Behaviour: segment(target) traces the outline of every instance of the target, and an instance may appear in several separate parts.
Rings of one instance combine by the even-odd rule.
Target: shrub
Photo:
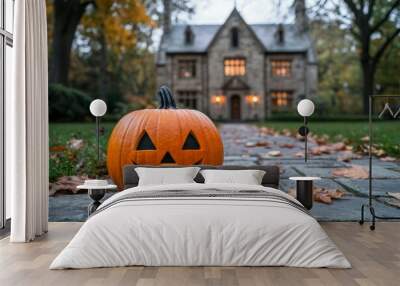
[[[49,87],[49,117],[50,121],[83,121],[90,116],[89,107],[91,100],[90,96],[85,93],[81,91],[58,84],[50,84]]]

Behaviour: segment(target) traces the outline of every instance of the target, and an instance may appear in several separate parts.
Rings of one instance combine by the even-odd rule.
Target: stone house
[[[223,25],[174,25],[165,29],[157,56],[157,85],[166,84],[172,89],[178,104],[204,112],[214,119],[225,120],[261,120],[276,112],[295,111],[296,102],[303,98],[316,96],[317,90],[317,69],[316,56],[311,38],[307,30],[307,21],[304,11],[304,6],[295,5],[296,17],[296,24],[259,24],[251,25],[247,24],[238,11],[234,9]],[[297,4],[305,1],[296,1]]]

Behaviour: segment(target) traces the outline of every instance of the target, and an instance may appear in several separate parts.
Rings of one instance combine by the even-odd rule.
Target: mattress
[[[109,267],[141,265],[148,266],[276,266],[350,268],[350,263],[317,222],[299,202],[280,190],[261,186],[233,184],[200,184],[194,183],[157,186],[145,186],[128,189],[117,194],[106,200],[84,224],[72,240],[50,265],[50,269]]]

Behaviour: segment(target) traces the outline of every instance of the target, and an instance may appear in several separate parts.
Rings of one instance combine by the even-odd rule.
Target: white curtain
[[[6,114],[6,164],[7,168],[6,187],[11,188],[11,233],[10,242],[27,242],[32,240],[46,232],[48,228],[48,78],[46,4],[45,0],[19,0],[15,2],[14,35],[14,68],[13,77],[14,93],[10,98],[6,98],[7,109]]]

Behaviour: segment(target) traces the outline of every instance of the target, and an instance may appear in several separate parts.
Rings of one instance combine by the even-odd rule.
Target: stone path
[[[296,154],[304,152],[304,142],[292,137],[278,135],[268,135],[261,133],[256,126],[245,124],[225,124],[220,126],[225,148],[225,159],[224,164],[229,165],[278,165],[281,169],[281,182],[280,189],[286,192],[291,188],[295,188],[295,182],[288,180],[292,176],[318,176],[323,179],[315,182],[315,186],[319,187],[340,189],[347,194],[343,199],[335,201],[330,205],[315,202],[311,213],[320,221],[359,221],[361,204],[367,202],[368,190],[368,180],[358,180],[333,176],[332,171],[337,168],[349,167],[353,164],[368,167],[368,158],[353,160],[349,163],[341,162],[337,160],[345,151],[332,154],[317,156],[311,156],[306,165],[303,158],[298,158]],[[378,214],[384,216],[400,216],[400,202],[388,197],[387,192],[400,192],[400,162],[384,162],[374,158],[373,173],[374,202]],[[281,156],[277,157],[267,156],[269,151],[280,151]],[[267,141],[269,146],[249,147],[245,146],[257,142],[263,146]],[[310,142],[310,149],[318,145]],[[284,148],[288,144],[292,144],[291,148]]]
[[[332,175],[333,169],[348,167],[352,164],[368,166],[368,158],[362,158],[346,163],[337,160],[345,151],[319,156],[312,156],[306,165],[304,159],[296,156],[304,152],[304,143],[295,138],[281,135],[270,135],[262,133],[256,126],[248,124],[221,124],[220,129],[224,141],[225,155],[224,165],[278,165],[281,169],[281,182],[280,189],[286,192],[291,188],[295,188],[295,183],[287,179],[292,176],[318,176],[324,178],[314,184],[319,187],[340,189],[347,194],[343,199],[334,201],[330,206],[316,202],[311,212],[319,221],[359,221],[361,204],[367,202],[368,186],[368,181],[337,177]],[[374,204],[379,215],[386,216],[400,216],[400,202],[387,196],[387,192],[400,192],[400,162],[385,162],[374,159]],[[50,197],[49,221],[84,221],[86,217],[86,209],[91,200],[85,194]],[[275,157],[268,155],[269,151],[280,151],[281,156]],[[311,141],[308,147],[312,148],[317,145]],[[261,145],[270,145],[268,146],[252,146],[257,142]]]

